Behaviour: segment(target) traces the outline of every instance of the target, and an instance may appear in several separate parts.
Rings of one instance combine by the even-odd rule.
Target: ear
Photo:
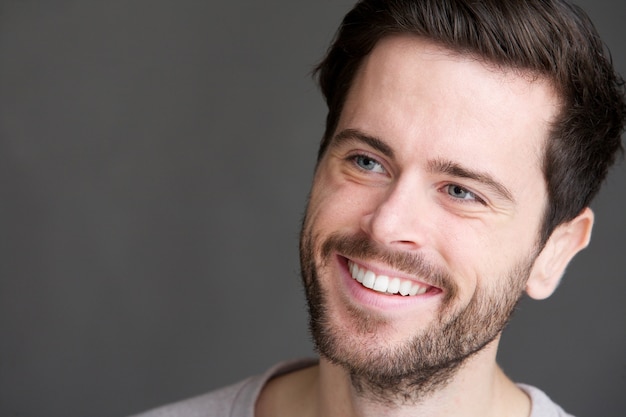
[[[560,225],[553,231],[544,248],[536,259],[527,282],[526,291],[531,298],[538,299],[544,299],[550,296],[557,287],[570,261],[577,253],[588,245],[591,235],[594,219],[594,215],[591,209],[587,207],[575,219]]]

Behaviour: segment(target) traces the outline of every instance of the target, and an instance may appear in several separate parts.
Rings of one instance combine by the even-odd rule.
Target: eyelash
[[[457,184],[453,183],[446,183],[442,188],[442,192],[444,192],[447,197],[453,200],[458,203],[465,204],[471,204],[478,203],[482,205],[486,205],[486,202],[479,196],[474,192],[467,188]],[[473,199],[469,200],[458,198],[453,197],[449,192],[450,187],[454,187],[458,188],[464,192],[472,195]]]
[[[367,160],[372,162],[376,164],[386,173],[388,172],[383,163],[382,163],[376,158],[364,153],[360,153],[358,154],[354,154],[347,157],[347,160],[351,161],[352,164],[358,169],[364,172],[374,172],[376,171],[366,169],[362,167],[359,163],[359,159]]]

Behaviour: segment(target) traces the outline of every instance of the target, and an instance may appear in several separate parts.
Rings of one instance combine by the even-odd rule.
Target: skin
[[[587,208],[574,220],[558,227],[540,253],[537,244],[541,219],[547,203],[546,188],[541,166],[544,144],[559,107],[558,97],[547,80],[517,71],[494,68],[472,57],[455,54],[420,38],[404,35],[382,39],[363,63],[351,87],[333,140],[316,170],[303,233],[315,239],[314,254],[320,288],[324,291],[330,327],[342,335],[339,349],[356,357],[395,347],[424,332],[448,314],[466,308],[481,291],[495,291],[504,278],[517,265],[530,262],[522,287],[534,298],[546,298],[554,290],[569,260],[588,243],[594,216]],[[495,361],[499,335],[466,361],[446,384],[412,402],[381,403],[372,392],[356,390],[347,370],[322,356],[318,366],[273,379],[265,388],[257,404],[256,415],[347,416],[400,416],[404,415],[455,416],[529,416],[530,400],[501,371]],[[417,297],[389,296],[352,284],[341,252],[324,260],[318,243],[334,234],[363,235],[385,250],[419,254],[429,263],[445,271],[453,282]],[[380,274],[408,278],[424,284],[434,284],[425,276],[410,276],[377,259],[349,259]],[[367,317],[373,324],[367,333],[356,329],[357,317]]]

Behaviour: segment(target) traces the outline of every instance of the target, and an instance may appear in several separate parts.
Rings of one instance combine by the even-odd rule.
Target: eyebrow
[[[394,158],[394,152],[391,147],[382,140],[374,136],[369,135],[355,129],[345,129],[335,135],[332,143],[336,146],[343,144],[343,143],[356,140],[357,141],[362,142],[380,152],[385,156],[392,159]]]
[[[502,198],[512,203],[516,203],[513,195],[503,184],[497,181],[489,174],[485,172],[481,172],[467,168],[455,162],[442,159],[435,159],[428,162],[428,168],[431,173],[445,174],[454,177],[459,178],[470,179],[486,186],[492,190]],[[379,138],[362,132],[356,129],[345,129],[338,133],[333,137],[332,144],[337,146],[350,141],[358,141],[366,144],[392,160],[394,157],[394,151],[389,145]]]
[[[454,177],[474,180],[486,186],[496,192],[501,197],[513,203],[515,202],[513,195],[503,184],[497,181],[489,174],[484,172],[480,172],[466,168],[454,162],[441,159],[437,159],[429,162],[429,171],[435,173],[440,173],[449,175]]]

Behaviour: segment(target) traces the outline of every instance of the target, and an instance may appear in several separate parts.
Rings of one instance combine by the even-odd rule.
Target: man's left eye
[[[448,194],[453,197],[457,199],[464,200],[477,201],[481,200],[472,192],[458,185],[452,184],[446,185]]]

